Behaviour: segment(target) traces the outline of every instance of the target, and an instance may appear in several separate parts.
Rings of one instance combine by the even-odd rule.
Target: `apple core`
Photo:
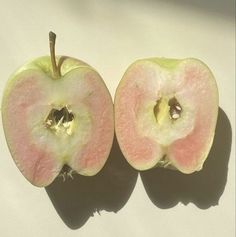
[[[169,112],[171,119],[175,120],[179,118],[180,118],[182,110],[182,108],[178,101],[175,97],[174,97],[170,99],[168,103],[169,107],[170,107]]]
[[[51,130],[55,135],[65,134],[68,135],[72,135],[73,131],[74,115],[71,110],[68,109],[68,106],[66,106],[59,109],[57,109],[53,108],[50,112],[45,121],[45,125],[47,129]]]
[[[163,97],[165,98],[159,98],[161,99],[157,100],[156,104],[153,109],[154,115],[156,119],[157,123],[161,124],[166,119],[164,118],[169,119],[174,122],[176,120],[180,118],[182,110],[182,108],[178,101],[175,97],[173,97],[170,99]]]

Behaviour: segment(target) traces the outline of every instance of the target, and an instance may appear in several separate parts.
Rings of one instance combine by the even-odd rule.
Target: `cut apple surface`
[[[201,169],[212,145],[216,125],[218,110],[218,92],[216,83],[213,75],[207,66],[199,60],[190,58],[181,60],[161,58],[138,60],[129,67],[123,77],[116,91],[115,100],[115,128],[119,144],[124,155],[129,163],[135,168],[139,170],[145,170],[157,166],[166,167],[179,170],[184,173],[191,173]]]
[[[46,56],[37,59],[21,67],[9,80],[4,93],[2,104],[2,116],[4,129],[7,142],[13,158],[16,164],[25,177],[33,184],[37,186],[46,186],[50,184],[60,172],[64,165],[67,165],[80,174],[89,176],[94,175],[101,170],[108,157],[112,144],[114,132],[113,117],[113,105],[111,97],[102,79],[94,69],[82,61],[68,57],[58,57],[54,59],[58,66],[58,78],[55,78],[52,67],[51,58]]]

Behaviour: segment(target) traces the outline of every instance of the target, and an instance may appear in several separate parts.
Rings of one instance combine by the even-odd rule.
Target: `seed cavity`
[[[178,120],[176,119],[180,118],[182,110],[182,107],[181,106],[175,97],[174,97],[170,99],[168,103],[169,107],[170,107],[169,112],[170,118],[174,120]]]
[[[157,122],[160,124],[167,119],[172,119],[170,120],[175,121],[181,117],[182,109],[181,105],[175,97],[170,98],[172,99],[165,98],[167,97],[162,97],[156,101],[156,103],[153,109],[153,112]]]
[[[54,108],[51,110],[45,121],[45,124],[46,128],[47,128],[57,135],[62,134],[72,135],[74,119],[74,114],[68,108],[68,106],[65,106],[60,109],[59,110]]]
[[[160,108],[161,99],[160,99],[156,101],[156,104],[153,109],[154,115],[157,121],[157,115],[159,114],[160,110],[159,106]]]

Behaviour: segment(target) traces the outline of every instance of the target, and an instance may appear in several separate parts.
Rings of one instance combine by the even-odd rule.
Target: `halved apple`
[[[132,64],[125,73],[117,89],[115,97],[115,128],[118,141],[122,151],[128,162],[135,168],[139,170],[146,170],[156,166],[166,167],[179,170],[184,173],[191,173],[201,169],[212,145],[216,125],[218,110],[218,92],[216,82],[213,75],[207,66],[199,60],[191,58],[181,60],[161,58],[146,59],[139,60]]]
[[[55,57],[55,34],[50,32],[51,57],[47,56],[38,58],[24,65],[12,75],[6,86],[2,103],[2,116],[4,129],[7,142],[14,161],[24,176],[33,184],[37,186],[46,186],[50,184],[60,172],[64,165],[68,165],[74,170],[83,175],[94,175],[101,170],[108,157],[112,145],[114,132],[113,109],[113,103],[109,92],[100,76],[92,67],[85,63],[74,58],[62,56]]]

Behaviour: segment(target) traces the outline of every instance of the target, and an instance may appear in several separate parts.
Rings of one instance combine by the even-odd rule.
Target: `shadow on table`
[[[164,1],[165,3],[174,4],[178,6],[190,8],[205,12],[209,14],[219,14],[221,17],[234,19],[235,11],[235,9],[234,0],[223,0],[225,1],[219,0],[165,0]],[[158,3],[159,2],[164,0],[162,0],[150,0],[150,1]]]
[[[234,21],[235,15],[235,0],[223,0],[225,1],[219,0],[143,0],[129,1],[128,6],[133,8],[131,10],[127,9],[127,1],[125,0],[116,1],[104,0],[102,3],[106,5],[106,8],[100,8],[99,11],[105,11],[109,10],[109,12],[114,11],[114,17],[118,12],[120,16],[127,18],[127,13],[132,12],[132,10],[138,7],[142,7],[145,5],[144,11],[147,9],[154,9],[159,10],[161,4],[165,3],[166,7],[173,5],[179,8],[185,8],[189,9],[193,11],[197,11],[202,12],[209,15],[217,15],[221,18],[228,19]],[[68,1],[62,2],[64,8],[68,9],[78,15],[79,11],[79,16],[83,15],[91,18],[91,14],[97,10],[96,6],[89,1],[71,0],[68,5]],[[178,18],[178,14],[176,11],[176,15],[172,16]],[[115,21],[110,21],[113,23]],[[126,23],[129,24],[129,22]]]
[[[84,225],[89,218],[96,212],[103,210],[111,212],[117,212],[126,204],[133,190],[137,180],[138,173],[128,165],[121,152],[116,139],[114,140],[111,152],[107,162],[101,172],[99,172],[96,176],[88,177],[79,175],[75,175],[73,180],[69,179],[64,182],[63,183],[61,178],[57,178],[51,185],[46,188],[46,190],[56,210],[66,225],[72,229],[77,229]]]
[[[224,111],[220,108],[219,113],[214,141],[208,157],[201,171],[188,175],[176,171],[160,168],[154,169],[140,173],[144,186],[149,197],[154,204],[160,208],[170,208],[181,202],[186,205],[191,202],[200,208],[205,209],[218,204],[218,202],[224,190],[227,179],[228,164],[231,148],[231,141],[232,133],[230,123]]]

